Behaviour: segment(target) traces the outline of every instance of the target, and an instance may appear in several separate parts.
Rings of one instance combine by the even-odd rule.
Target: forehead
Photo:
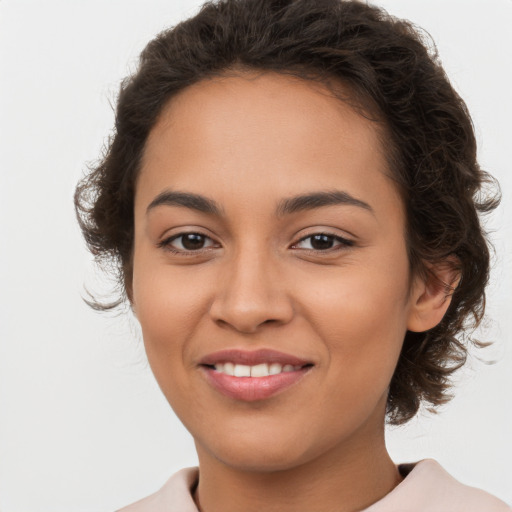
[[[332,189],[341,184],[351,195],[359,196],[367,187],[366,197],[382,192],[382,181],[390,188],[379,123],[369,120],[333,94],[332,89],[320,83],[271,72],[249,72],[204,80],[184,89],[168,102],[147,139],[136,196],[144,195],[146,203],[165,188],[190,189],[206,195],[214,188],[220,200],[233,200],[233,194],[268,194],[268,184],[272,183],[272,191],[283,196],[302,192],[306,189]],[[391,191],[393,202],[398,197]]]
[[[184,138],[191,145],[201,140],[203,149],[207,151],[209,142],[218,143],[216,135],[222,136],[226,142],[236,143],[238,139],[252,136],[256,147],[258,141],[267,142],[271,139],[285,143],[287,133],[290,141],[293,137],[310,140],[314,138],[324,140],[318,147],[324,149],[331,143],[335,145],[342,143],[349,131],[363,144],[380,152],[383,147],[380,140],[383,127],[378,121],[370,121],[352,107],[357,103],[348,86],[330,80],[328,85],[316,80],[306,80],[292,75],[273,72],[252,70],[241,72],[233,72],[200,81],[180,91],[165,105],[149,137],[146,147],[147,153],[155,141],[168,130],[174,131],[173,137],[183,150]],[[340,124],[340,117],[346,122]],[[191,131],[196,135],[191,138]]]

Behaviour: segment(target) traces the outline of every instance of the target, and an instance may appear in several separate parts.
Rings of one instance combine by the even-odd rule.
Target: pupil
[[[199,234],[197,234],[191,233],[193,234],[188,234],[183,237],[183,239],[182,243],[185,249],[189,250],[200,249],[204,243],[204,236]]]
[[[325,235],[321,234],[319,235],[314,235],[312,238],[312,247],[319,250],[332,248],[332,245],[333,241],[331,236],[329,235]]]

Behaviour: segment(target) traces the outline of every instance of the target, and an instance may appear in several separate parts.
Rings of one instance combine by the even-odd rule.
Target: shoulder
[[[409,512],[413,510],[417,512],[507,512],[512,512],[512,508],[496,497],[480,489],[464,485],[453,477],[437,462],[431,459],[425,459],[415,464],[398,466],[402,469],[411,470],[405,479],[389,494],[363,512]],[[413,503],[415,508],[410,509]]]
[[[400,469],[409,472],[404,480],[390,493],[381,500],[363,511],[364,512],[483,512],[512,512],[512,508],[502,501],[488,493],[482,490],[462,484],[454,478],[437,462],[431,459],[426,459],[415,464],[401,465]],[[130,505],[119,510],[118,512],[198,512],[192,497],[192,490],[198,479],[198,468],[186,468],[174,474],[159,491]]]
[[[162,511],[171,512],[198,512],[192,497],[191,491],[196,484],[198,477],[198,467],[183,469],[174,474],[164,485],[161,489],[147,497],[140,500],[117,511],[118,512],[158,512]]]

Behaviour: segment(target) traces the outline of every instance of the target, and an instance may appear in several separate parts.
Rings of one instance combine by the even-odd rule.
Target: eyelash
[[[176,249],[171,246],[171,242],[187,235],[198,235],[207,239],[212,240],[210,237],[200,232],[192,231],[188,232],[183,232],[172,236],[163,240],[157,244],[158,247],[175,254],[186,256],[196,256],[201,254],[205,251],[211,249],[211,247],[203,248],[196,250]],[[347,239],[335,234],[323,231],[321,232],[313,233],[297,241],[294,246],[304,241],[317,236],[326,236],[341,244],[336,248],[329,248],[324,250],[318,249],[302,249],[308,253],[321,254],[328,254],[349,248],[354,246],[354,241]]]

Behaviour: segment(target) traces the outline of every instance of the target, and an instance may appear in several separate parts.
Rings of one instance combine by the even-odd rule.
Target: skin
[[[364,509],[391,491],[401,480],[384,444],[384,426],[387,389],[397,362],[406,329],[422,331],[438,324],[449,304],[443,291],[409,272],[404,236],[405,222],[403,205],[387,169],[377,126],[334,97],[321,85],[274,73],[248,73],[211,79],[189,87],[170,100],[149,136],[136,189],[132,305],[141,324],[148,361],[165,396],[196,442],[201,476],[194,497],[201,512],[260,511],[351,511]],[[209,353],[230,348],[249,350],[272,348],[314,362],[313,368],[301,381],[267,400],[245,402],[222,395],[207,382],[197,363]],[[371,209],[351,204],[334,204],[278,216],[275,211],[278,202],[295,195],[340,190],[367,204]],[[163,204],[147,209],[158,195],[168,190],[200,194],[214,200],[224,212],[221,216],[178,205]],[[169,237],[186,232],[204,234],[195,252],[183,252],[188,239]],[[348,244],[329,237],[331,248],[321,250],[309,236],[324,232],[349,240]]]

